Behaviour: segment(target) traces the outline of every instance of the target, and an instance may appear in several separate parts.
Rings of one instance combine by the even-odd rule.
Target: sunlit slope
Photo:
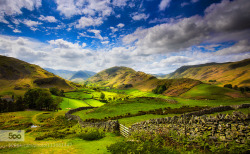
[[[107,86],[115,88],[124,89],[130,89],[128,88],[138,89],[144,91],[151,91],[159,85],[164,85],[168,88],[167,89],[163,94],[169,96],[178,96],[183,93],[187,91],[193,87],[201,83],[200,81],[191,79],[158,79],[155,77],[151,75],[141,72],[137,72],[134,70],[130,68],[124,67],[112,67],[112,68],[104,70],[97,74],[87,80],[88,85],[103,86]]]
[[[126,67],[114,67],[107,69],[100,72],[86,80],[90,83],[102,86],[108,86],[116,88],[128,87],[130,83],[133,86],[139,84],[148,80],[151,79],[155,78],[154,76],[141,72],[137,72],[134,70],[130,68]]]
[[[194,87],[185,93],[179,96],[186,98],[197,99],[207,99],[212,100],[229,99],[238,98],[242,98],[247,97],[239,91],[237,91],[232,89],[221,87],[220,87],[213,85],[205,84],[201,84]]]
[[[0,55],[0,92],[7,91],[13,91],[18,93],[18,91],[22,93],[21,91],[23,91],[29,88],[37,87],[41,87],[45,88],[54,87],[54,86],[62,89],[68,89],[72,88],[69,82],[47,71],[36,65],[30,64],[26,62],[13,58]]]
[[[165,76],[166,79],[187,78],[195,79],[200,80],[204,82],[208,82],[210,80],[216,80],[215,84],[222,86],[226,84],[238,85],[239,87],[244,86],[250,86],[250,59],[245,59],[245,60],[237,62],[223,63],[220,64],[214,63],[200,65],[188,66],[184,66],[178,69],[174,72]]]

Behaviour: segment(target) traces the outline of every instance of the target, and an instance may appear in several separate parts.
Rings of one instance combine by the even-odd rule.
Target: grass
[[[77,92],[71,92],[65,93],[65,96],[70,98],[79,99],[88,99],[92,98],[92,94],[88,94],[81,91]]]
[[[128,113],[134,114],[138,112],[139,111],[145,111],[167,107],[172,107],[174,108],[181,107],[181,104],[171,104],[163,100],[159,99],[154,100],[150,99],[142,98],[135,98],[125,101],[118,101],[111,103],[109,103],[96,109],[80,111],[73,114],[78,115],[83,119],[93,118],[100,119],[107,117],[111,117],[121,115]]]
[[[69,110],[75,108],[81,107],[85,107],[90,106],[84,102],[85,101],[73,99],[67,98],[63,98],[63,101],[60,106],[62,109],[63,110]]]
[[[89,104],[90,105],[94,107],[99,107],[103,105],[105,105],[105,103],[103,103],[97,100],[91,99],[90,99],[83,100]]]
[[[232,99],[232,97],[242,97],[242,94],[238,91],[237,91],[227,88],[220,87],[212,85],[206,84],[201,84],[197,86],[196,86],[187,92],[181,95],[181,96],[186,98],[203,99],[221,100],[224,99]]]
[[[118,120],[119,122],[120,123],[126,126],[129,126],[138,122],[144,121],[146,120],[160,118],[171,117],[175,115],[179,116],[177,115],[179,114],[175,114],[161,115],[148,114],[144,115],[132,117],[124,118]]]
[[[44,140],[38,141],[35,140],[35,136],[43,134],[50,132],[53,132],[53,130],[62,129],[54,127],[52,124],[52,128],[47,128],[49,129],[44,132],[37,131],[43,127],[38,128],[34,128],[31,132],[25,132],[25,142],[1,142],[1,147],[4,146],[8,147],[9,146],[16,145],[16,147],[12,147],[5,149],[1,149],[1,153],[12,153],[14,154],[18,153],[22,154],[31,153],[36,153],[40,152],[45,153],[87,153],[85,154],[92,153],[108,153],[106,146],[108,146],[117,142],[125,140],[121,137],[115,135],[111,133],[106,133],[106,137],[99,140],[93,141],[86,141],[79,138],[75,136],[72,136],[68,138],[62,139],[55,139],[49,138]],[[1,113],[0,115],[1,117],[0,122],[6,125],[12,125],[13,119],[18,119],[20,123],[28,122],[32,122],[32,117],[38,114],[37,119],[42,119],[48,117],[49,114],[44,114],[43,115],[44,111],[20,111],[22,112]],[[65,112],[63,111],[53,113],[49,112],[52,117],[54,118],[59,115],[63,115]],[[50,123],[49,121],[47,122],[44,123]]]

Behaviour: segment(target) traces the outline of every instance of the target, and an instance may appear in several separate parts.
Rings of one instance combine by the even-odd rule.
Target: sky
[[[30,63],[38,65],[44,68],[62,69],[75,71],[80,70],[85,70],[97,72],[115,66],[125,66],[130,67],[138,71],[154,74],[164,73],[165,74],[173,72],[178,68],[185,65],[193,65],[214,62],[225,62],[242,60],[250,57],[250,0],[0,0],[0,55],[3,55],[20,59]]]

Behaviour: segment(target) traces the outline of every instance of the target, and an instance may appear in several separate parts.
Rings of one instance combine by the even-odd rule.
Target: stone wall
[[[179,135],[187,135],[191,140],[203,135],[205,133],[212,138],[219,139],[223,141],[230,141],[234,140],[240,143],[244,143],[248,140],[250,140],[250,114],[246,115],[240,112],[235,111],[230,115],[223,114],[219,114],[216,116],[208,116],[204,115],[202,116],[198,116],[194,115],[188,116],[183,115],[178,117],[176,116],[156,119],[152,119],[135,124],[130,127],[130,132],[143,131],[154,133],[157,133],[175,131]]]
[[[79,116],[73,115],[72,114],[72,113],[83,110],[92,109],[96,107],[81,107],[79,108],[78,108],[70,110],[66,113],[65,112],[65,117],[72,120],[77,120],[79,124],[83,127],[94,127],[102,129],[106,131],[114,132],[118,130],[119,130],[119,125],[118,121],[111,120],[104,122],[98,122],[94,123],[86,122],[82,121],[82,120]]]

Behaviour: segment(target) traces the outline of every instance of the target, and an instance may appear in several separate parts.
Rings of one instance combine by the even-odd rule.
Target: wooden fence
[[[120,131],[121,135],[125,136],[123,137],[128,137],[130,135],[130,131],[129,128],[121,124],[120,125],[119,129],[120,127]]]

